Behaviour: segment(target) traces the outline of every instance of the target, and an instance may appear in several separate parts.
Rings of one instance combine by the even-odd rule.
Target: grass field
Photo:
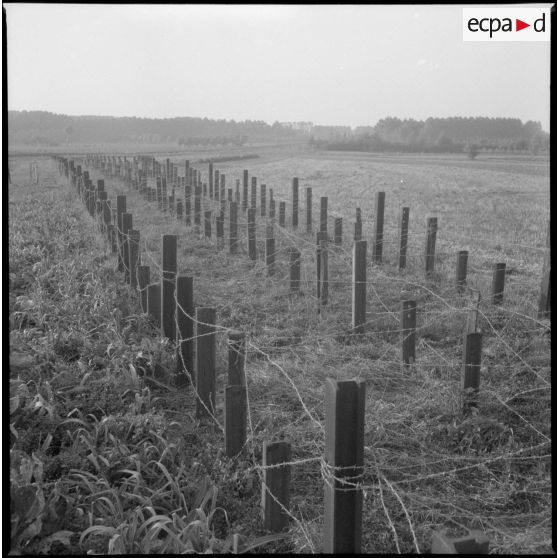
[[[274,197],[289,202],[292,176],[300,177],[300,230],[276,227],[277,273],[268,278],[262,258],[253,263],[246,256],[244,227],[241,234],[242,253],[234,257],[128,190],[117,180],[105,179],[109,198],[126,192],[135,227],[141,231],[142,262],[151,266],[151,281],[159,279],[161,234],[178,234],[178,272],[194,276],[196,306],[215,306],[219,323],[217,373],[217,420],[223,425],[223,389],[226,379],[226,328],[242,329],[249,336],[246,369],[250,412],[248,446],[240,459],[225,458],[221,428],[195,422],[193,395],[173,386],[174,354],[167,340],[162,339],[115,268],[115,260],[74,193],[49,159],[39,159],[41,184],[29,185],[28,157],[10,160],[10,372],[12,549],[38,553],[230,551],[238,541],[240,552],[260,543],[262,552],[321,552],[323,535],[324,378],[362,378],[366,385],[363,551],[368,553],[429,552],[433,532],[444,527],[455,533],[477,528],[489,534],[491,553],[551,553],[550,343],[548,322],[535,319],[549,213],[549,162],[532,158],[399,156],[246,147],[244,151],[259,153],[259,159],[217,164],[231,188],[244,169],[274,190]],[[348,344],[345,333],[350,323],[352,226],[356,206],[362,208],[364,238],[372,242],[375,192],[386,191],[384,264],[368,266],[367,330],[362,342]],[[479,414],[463,421],[459,412],[462,338],[470,298],[456,294],[453,282],[456,251],[469,249],[469,286],[482,292],[480,327],[483,344]],[[278,541],[264,538],[259,511],[262,442],[289,439],[293,448],[290,530]],[[315,224],[318,220],[319,196],[328,196],[330,216],[343,216],[344,244],[330,249],[330,302],[319,315],[315,293],[315,235],[305,234],[305,186],[313,187]],[[417,361],[411,372],[400,369],[399,314],[401,296],[417,299]],[[397,271],[397,224],[401,207],[410,206],[410,236],[407,271]],[[438,217],[436,273],[426,281],[423,258],[426,218]],[[295,245],[303,252],[301,295],[289,296],[286,249]],[[493,263],[507,263],[505,299],[501,308],[490,305],[489,296]],[[175,162],[205,158],[212,152],[192,152],[171,156]],[[258,224],[258,251],[262,255],[265,221]]]

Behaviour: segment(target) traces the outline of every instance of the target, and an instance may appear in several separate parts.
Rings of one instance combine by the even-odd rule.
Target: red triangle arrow
[[[516,18],[516,31],[519,31],[528,27],[530,27],[530,24],[526,23],[525,22],[521,20]]]

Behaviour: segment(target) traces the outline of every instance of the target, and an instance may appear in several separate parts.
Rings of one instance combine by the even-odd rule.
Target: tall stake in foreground
[[[174,342],[176,337],[175,315],[176,309],[175,292],[176,284],[177,262],[177,235],[162,235],[162,265],[161,288],[161,334]]]
[[[264,530],[274,532],[280,532],[288,526],[289,512],[291,467],[288,463],[291,459],[291,444],[285,441],[272,443],[264,442],[263,453],[262,505],[264,518]]]
[[[383,247],[384,212],[385,206],[385,192],[377,192],[376,199],[376,216],[375,233],[372,258],[375,263],[382,263]]]
[[[292,228],[295,229],[298,227],[298,211],[299,189],[299,181],[298,177],[294,177],[292,181]]]
[[[361,553],[362,520],[362,503],[363,495],[361,486],[363,469],[365,390],[364,381],[336,381],[329,378],[326,382],[325,449],[325,458],[329,473],[325,483],[324,553]]]
[[[188,385],[195,375],[194,366],[194,312],[195,314],[193,291],[193,277],[183,276],[178,276],[176,282],[176,320],[177,336],[176,340],[177,348],[177,359],[176,363],[177,385]]]
[[[403,207],[401,211],[400,218],[399,227],[400,231],[399,236],[399,270],[403,270],[406,266],[407,249],[408,241],[409,213],[409,207]]]
[[[366,263],[367,241],[363,240],[359,240],[354,243],[353,248],[353,281],[352,304],[352,332],[360,334],[364,332],[364,326],[366,319]]]
[[[427,234],[426,238],[425,259],[425,272],[427,277],[431,275],[434,271],[435,257],[436,231],[437,232],[437,217],[430,217],[427,221]]]

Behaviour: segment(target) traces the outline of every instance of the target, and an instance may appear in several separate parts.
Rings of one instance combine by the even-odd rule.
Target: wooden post
[[[229,208],[229,249],[231,254],[236,254],[238,246],[238,202],[231,202]]]
[[[234,200],[237,204],[237,206],[240,206],[241,201],[240,192],[240,180],[238,179],[236,179],[236,188],[235,193]]]
[[[149,315],[153,317],[157,326],[160,326],[161,320],[161,283],[154,283],[147,286],[147,299],[148,311]]]
[[[432,274],[434,270],[435,258],[435,249],[437,226],[437,217],[430,217],[427,221],[427,234],[426,238],[425,261],[425,267],[426,277]]]
[[[176,207],[176,215],[178,220],[182,220],[183,214],[183,207],[182,202],[181,200],[177,200]]]
[[[248,252],[250,260],[256,260],[257,256],[256,249],[256,235],[255,208],[251,207],[248,210],[247,230],[248,238]]]
[[[409,207],[403,207],[400,215],[399,226],[400,231],[399,236],[399,269],[401,270],[406,267],[406,260],[408,240],[409,212]]]
[[[251,202],[250,207],[254,209],[256,209],[257,203],[257,177],[252,177],[251,182]]]
[[[266,199],[266,185],[261,183],[260,188],[260,192],[261,202],[260,200],[261,206],[261,216],[264,217],[266,216],[266,204],[267,206]]]
[[[227,200],[229,204],[233,202],[233,190],[232,188],[228,188],[227,191]]]
[[[270,204],[269,211],[269,217],[272,219],[276,218],[275,217],[275,199],[271,198],[270,197],[269,206]]]
[[[138,277],[138,286],[140,297],[142,312],[145,313],[148,311],[147,294],[147,287],[150,281],[150,267],[146,265],[139,265],[138,268],[137,279]]]
[[[130,229],[128,232],[128,241],[129,263],[130,284],[132,288],[136,289],[138,284],[138,279],[137,272],[140,261],[139,255],[140,231]]]
[[[214,198],[215,200],[219,200],[220,186],[220,174],[219,170],[215,170],[214,173]]]
[[[321,299],[321,279],[322,267],[321,260],[322,244],[322,240],[327,240],[327,234],[322,231],[318,231],[316,234],[316,242],[317,246],[316,253],[316,276],[317,280],[316,287],[316,295],[319,302]]]
[[[492,300],[493,304],[497,305],[502,303],[504,294],[506,267],[506,263],[496,263],[494,266],[492,286]]]
[[[248,170],[243,170],[243,189],[242,204],[242,208],[244,212],[247,210],[248,204]]]
[[[176,338],[176,326],[175,322],[176,306],[175,294],[177,267],[177,235],[162,235],[162,265],[161,288],[161,335],[174,342]]]
[[[225,452],[228,457],[233,457],[239,454],[243,448],[246,442],[247,416],[247,390],[245,386],[239,385],[232,385],[225,388]]]
[[[191,186],[189,185],[185,185],[184,189],[185,195],[185,203],[184,201],[185,209],[185,222],[187,226],[191,226]]]
[[[264,522],[264,530],[274,532],[280,532],[288,526],[289,520],[290,490],[291,465],[287,464],[291,461],[291,444],[285,441],[272,443],[264,442],[262,458],[263,477],[262,482],[262,503]]]
[[[480,383],[481,355],[482,351],[482,333],[470,333],[465,335],[464,340],[462,377],[463,401],[463,414],[467,415],[473,407],[478,407],[478,394]]]
[[[362,240],[362,229],[361,210],[360,208],[356,208],[356,218],[354,228],[354,241],[356,242]]]
[[[221,173],[220,176],[220,195],[219,199],[222,201],[226,201],[226,190],[225,175]]]
[[[331,476],[325,481],[324,553],[361,553],[362,518],[362,490],[358,485],[361,481],[363,468],[365,395],[365,385],[363,381],[337,381],[326,379],[325,459],[331,471]]]
[[[376,263],[382,263],[383,245],[384,212],[385,206],[385,192],[377,192],[376,197],[376,212],[375,233],[373,247],[372,260]]]
[[[193,292],[193,278],[189,276],[177,276],[176,283],[176,318],[177,336],[176,340],[177,348],[176,368],[177,380],[177,384],[182,386],[192,383],[194,375],[194,316],[195,310]]]
[[[415,352],[416,330],[416,300],[403,300],[402,303],[400,319],[401,329],[402,361],[406,367],[414,364],[416,359]]]
[[[200,227],[201,221],[201,204],[200,191],[198,187],[194,184],[194,224]]]
[[[132,213],[122,213],[121,216],[122,240],[122,253],[124,272],[125,282],[130,283],[130,266],[129,243],[129,232],[132,228]]]
[[[214,188],[213,181],[213,165],[210,161],[209,166],[208,173],[209,191],[209,195],[210,199],[213,199],[213,192]]]
[[[215,353],[216,339],[215,327],[216,319],[216,312],[214,308],[202,307],[196,309],[196,354],[195,358],[196,376],[196,389],[197,393],[196,404],[196,418],[201,418],[213,415],[215,407],[215,365],[216,357]]]
[[[457,253],[456,274],[456,288],[458,293],[462,293],[465,292],[466,284],[467,269],[468,257],[468,251],[460,251]]]
[[[298,177],[294,177],[292,180],[292,228],[295,229],[298,227],[298,211],[299,189],[299,181]]]
[[[359,240],[354,243],[353,248],[353,280],[352,303],[352,331],[359,334],[364,333],[364,326],[366,319],[366,263],[367,241],[363,240]]]
[[[96,191],[93,185],[93,182],[90,180],[88,183],[88,210],[91,216],[93,217],[95,216],[96,202]]]
[[[327,234],[328,224],[328,197],[320,197],[320,232],[323,232]]]
[[[295,248],[289,248],[290,260],[290,292],[299,292],[300,288],[300,270],[301,254],[299,250]]]
[[[342,243],[342,218],[338,217],[336,217],[334,221],[334,241],[335,245],[341,245]]]
[[[174,186],[171,191],[171,193],[168,197],[168,208],[171,214],[175,212],[175,191]]]
[[[467,319],[466,333],[475,333],[477,330],[478,314],[478,310],[480,302],[481,297],[480,292],[476,291],[473,293],[471,302],[473,306],[469,309]]]
[[[306,232],[311,234],[312,230],[312,188],[307,186],[306,191]]]
[[[204,233],[206,238],[211,238],[211,211],[205,211],[204,214]]]
[[[126,213],[126,196],[122,195],[117,195],[116,216],[116,240],[118,255],[118,271],[124,271],[124,264],[122,248],[122,237],[121,218],[121,214]]]
[[[246,347],[245,336],[244,332],[237,330],[229,330],[228,337],[228,386],[237,385],[246,386],[244,369],[245,365]]]
[[[223,198],[221,198],[221,208],[218,215],[216,217],[216,232],[217,242],[219,247],[224,247],[224,232],[225,212],[226,200]]]
[[[281,227],[285,227],[285,225],[286,203],[284,201],[280,201],[279,206],[279,224]]]
[[[546,246],[544,254],[543,266],[539,299],[538,304],[538,311],[537,315],[538,319],[550,318],[551,308],[550,309],[551,295],[551,288],[550,273],[551,269],[550,250],[550,222],[548,225],[546,240]]]

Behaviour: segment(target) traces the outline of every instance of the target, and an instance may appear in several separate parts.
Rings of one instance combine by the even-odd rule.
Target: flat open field
[[[135,229],[140,231],[141,262],[151,267],[151,282],[160,280],[162,234],[178,235],[178,274],[194,276],[194,305],[215,307],[218,327],[216,421],[221,427],[195,421],[193,393],[174,384],[175,352],[140,307],[136,295],[115,269],[116,259],[74,191],[49,158],[38,158],[40,184],[29,184],[29,157],[10,159],[10,266],[12,483],[30,487],[38,502],[40,525],[28,533],[20,525],[11,547],[33,552],[133,552],[230,551],[235,540],[247,551],[254,542],[262,552],[321,552],[324,534],[323,491],[328,472],[324,462],[324,379],[362,379],[366,386],[362,551],[368,553],[429,552],[433,531],[446,528],[455,534],[479,528],[489,536],[491,553],[552,553],[550,409],[551,382],[549,321],[536,318],[549,215],[549,167],[543,158],[432,156],[400,156],[322,152],[289,147],[246,146],[241,150],[195,151],[167,154],[178,165],[188,158],[207,183],[207,164],[196,164],[198,159],[255,152],[257,159],[214,164],[234,190],[244,168],[258,178],[258,260],[247,258],[245,216],[241,210],[240,254],[232,255],[201,231],[159,210],[117,178],[103,177],[98,169],[88,168],[92,179],[104,178],[109,200],[124,192]],[[278,540],[264,539],[260,515],[262,443],[281,439],[292,443],[292,472],[288,531]],[[227,337],[229,329],[247,332],[246,379],[249,405],[248,440],[242,456],[230,460],[223,452],[224,390],[227,374]],[[462,336],[471,304],[470,294],[457,294],[454,283],[456,252],[469,250],[468,286],[482,293],[478,326],[483,335],[478,415],[461,417]],[[368,240],[366,333],[357,341],[347,335],[351,320],[352,235],[356,206],[362,210],[364,240]],[[329,246],[329,301],[319,314],[316,293],[316,233],[321,196],[328,196],[328,232],[333,235],[333,217],[343,217],[343,244]],[[268,277],[263,256],[267,219],[260,217],[259,184],[273,188],[275,200],[287,202],[286,228],[274,223],[276,272]],[[416,363],[408,370],[401,366],[400,306],[403,297],[417,300]],[[386,192],[383,262],[373,265],[370,256],[375,223],[376,192]],[[424,278],[426,218],[438,217],[434,275]],[[410,208],[407,269],[398,271],[398,221],[402,206]],[[503,304],[491,304],[492,265],[502,262],[508,266]],[[299,248],[302,262],[300,294],[289,294],[288,248]],[[291,228],[291,178],[299,177],[299,229]],[[313,192],[313,233],[306,233],[305,187]],[[15,458],[36,471],[26,479],[14,463]],[[217,204],[204,198],[203,209],[215,211]],[[154,374],[137,378],[140,364]]]

